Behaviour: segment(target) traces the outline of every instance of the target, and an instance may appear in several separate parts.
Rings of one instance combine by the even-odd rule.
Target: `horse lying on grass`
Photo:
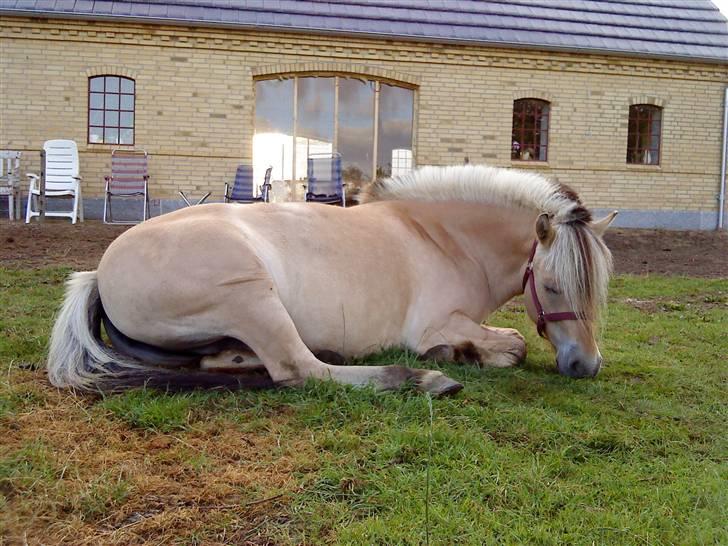
[[[515,330],[480,325],[492,312],[525,290],[525,309],[555,349],[558,372],[571,377],[594,377],[603,362],[595,340],[596,321],[606,298],[612,258],[601,237],[617,212],[595,223],[574,190],[532,173],[481,166],[427,167],[402,177],[373,183],[363,192],[361,206],[345,208],[299,203],[239,206],[214,204],[189,208],[148,220],[123,233],[108,247],[96,271],[72,274],[52,335],[47,374],[54,385],[92,391],[115,391],[143,385],[170,390],[193,388],[253,388],[299,385],[309,378],[328,379],[341,383],[395,390],[407,382],[435,395],[457,392],[463,386],[438,371],[391,366],[349,366],[329,364],[315,355],[325,353],[352,358],[395,346],[410,348],[427,359],[474,362],[484,366],[508,367],[525,359],[525,339]],[[102,322],[110,343],[100,335]]]

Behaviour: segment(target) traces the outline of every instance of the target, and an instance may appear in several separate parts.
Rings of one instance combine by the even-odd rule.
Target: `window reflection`
[[[337,150],[342,156],[342,175],[344,182],[354,187],[359,187],[372,179],[373,159],[375,82],[348,78],[340,78],[339,87],[338,132]]]
[[[262,180],[266,167],[273,166],[272,181],[283,180],[289,182],[289,191],[297,195],[301,190],[292,182],[304,180],[307,174],[307,159],[310,155],[338,153],[342,156],[344,181],[350,185],[350,191],[376,177],[400,174],[413,168],[412,150],[414,94],[413,90],[365,78],[336,76],[293,76],[286,79],[257,81],[255,85],[256,96],[255,133],[253,148],[254,174],[256,180]],[[375,150],[377,161],[374,170]]]
[[[255,135],[253,143],[254,171],[254,180],[258,181],[263,180],[265,171],[269,166],[273,167],[270,179],[277,180],[293,180],[293,99],[294,79],[285,80],[265,80],[256,82],[256,92]]]
[[[377,157],[377,177],[382,177],[403,174],[412,169],[412,142],[414,90],[382,83],[380,88],[379,107],[379,139]]]
[[[310,77],[298,79],[297,100],[296,155],[296,179],[301,180],[305,179],[307,175],[307,159],[309,155],[333,152],[334,130],[334,78],[322,78]]]

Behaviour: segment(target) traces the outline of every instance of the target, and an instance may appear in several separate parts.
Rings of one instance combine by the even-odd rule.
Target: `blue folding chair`
[[[307,166],[307,176],[308,180],[306,188],[305,201],[345,206],[345,185],[342,181],[342,162],[340,153],[333,154],[313,154],[308,157]]]
[[[260,187],[260,195],[255,195],[254,189],[253,172],[253,167],[250,165],[239,165],[237,169],[232,189],[226,181],[224,191],[224,202],[228,203],[232,202],[241,203],[268,202],[269,198],[271,185],[270,182],[272,167],[268,167],[265,172],[264,178],[264,182]]]

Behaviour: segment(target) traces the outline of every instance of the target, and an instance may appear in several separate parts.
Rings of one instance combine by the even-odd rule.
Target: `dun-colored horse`
[[[424,168],[403,177],[373,183],[361,196],[362,205],[346,209],[312,204],[205,205],[182,210],[149,220],[125,232],[109,246],[96,271],[73,274],[52,334],[48,365],[49,378],[55,386],[107,391],[143,385],[174,390],[194,387],[250,388],[300,384],[310,377],[392,390],[409,381],[434,395],[455,392],[463,386],[437,371],[388,366],[349,366],[332,364],[331,356],[355,357],[393,346],[407,347],[429,359],[479,362],[483,366],[507,367],[519,363],[526,355],[524,339],[516,330],[481,326],[489,314],[525,290],[526,310],[555,349],[558,371],[572,377],[595,376],[602,361],[594,336],[611,269],[611,256],[601,237],[616,213],[596,223],[573,190],[532,173],[481,166]],[[110,341],[102,340],[101,323]]]

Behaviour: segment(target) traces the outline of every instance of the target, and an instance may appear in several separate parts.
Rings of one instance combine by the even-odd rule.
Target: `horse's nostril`
[[[573,376],[576,377],[582,377],[585,375],[584,370],[582,364],[580,360],[573,360],[569,366]]]

